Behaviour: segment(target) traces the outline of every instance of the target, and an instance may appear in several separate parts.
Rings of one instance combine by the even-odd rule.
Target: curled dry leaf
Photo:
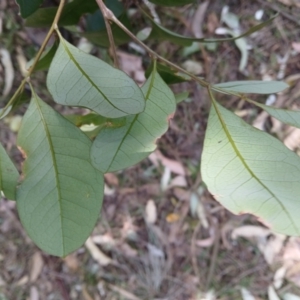
[[[38,278],[41,272],[44,265],[43,259],[41,253],[39,252],[35,252],[32,257],[31,260],[30,280],[31,283],[35,282]]]
[[[148,224],[154,224],[156,222],[157,218],[157,209],[155,203],[151,198],[147,203],[146,205],[145,212],[145,219]]]
[[[113,261],[113,260],[103,253],[95,244],[91,238],[88,238],[85,244],[86,247],[89,251],[94,260],[98,262],[101,266],[106,266],[112,263]]]
[[[10,55],[7,49],[2,48],[1,50],[0,48],[0,56],[1,62],[4,68],[5,72],[5,83],[4,88],[2,92],[2,96],[5,97],[10,93],[13,84],[14,76],[14,71]]]

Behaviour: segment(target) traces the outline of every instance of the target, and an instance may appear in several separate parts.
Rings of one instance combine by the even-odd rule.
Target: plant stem
[[[35,58],[33,63],[29,69],[27,74],[25,78],[22,81],[17,90],[2,110],[2,113],[0,113],[0,118],[5,112],[14,102],[17,98],[17,97],[23,90],[25,85],[30,79],[30,77],[34,70],[51,36],[56,28],[64,7],[66,0],[61,0],[59,6],[52,24],[40,48]]]
[[[117,55],[116,48],[112,31],[111,26],[109,22],[110,19],[113,14],[105,5],[103,2],[103,0],[96,0],[97,3],[103,15],[105,23],[108,36],[109,40],[111,53],[110,53],[114,61],[114,64],[116,68],[119,68],[118,58]]]
[[[209,83],[202,79],[187,71],[168,60],[158,54],[141,41],[129,30],[123,25],[123,23],[118,20],[115,16],[105,5],[102,0],[96,0],[101,10],[106,21],[111,21],[115,23],[118,26],[133,40],[142,47],[154,58],[165,63],[178,71],[183,73],[187,75],[193,79],[194,80],[198,82],[204,87],[210,86],[209,85]],[[100,7],[100,3],[101,3],[101,7]]]

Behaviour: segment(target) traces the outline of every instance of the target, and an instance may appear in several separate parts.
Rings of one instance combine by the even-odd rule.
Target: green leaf
[[[176,103],[178,104],[183,101],[187,99],[189,95],[189,92],[182,92],[180,93],[179,93],[175,95]]]
[[[243,93],[264,94],[270,94],[280,92],[289,87],[289,85],[284,82],[280,81],[252,81],[248,80],[250,81],[235,81],[223,83],[216,84],[211,88],[217,88],[216,91],[220,91],[217,89],[221,89],[225,91],[232,92]]]
[[[15,200],[15,196],[17,183],[19,176],[19,174],[15,166],[9,157],[2,145],[1,143],[0,145],[0,191],[3,191],[5,197],[11,200]]]
[[[94,44],[101,47],[109,47],[110,45],[108,36],[106,28],[103,28],[103,29],[95,31],[87,31],[83,33],[80,35],[86,38]],[[128,35],[114,23],[111,26],[115,44],[117,45],[121,45],[126,43],[130,41],[130,39]],[[121,15],[119,19],[123,24],[126,27],[131,31],[132,31],[132,27],[127,15],[123,14],[124,15]]]
[[[289,235],[300,235],[299,209],[300,181],[300,159],[296,154],[285,147],[281,142],[270,135],[249,125],[237,116],[220,105],[213,101],[208,123],[205,139],[201,165],[202,178],[209,190],[219,202],[235,214],[248,213],[256,215],[276,232]]]
[[[94,14],[89,14],[86,18],[86,25],[87,31],[97,31],[101,30],[106,29],[105,22],[102,14],[100,10],[97,10]],[[124,5],[118,0],[108,0],[106,4],[107,8],[110,9],[117,18],[123,14],[124,12]]]
[[[179,71],[174,70],[167,66],[159,63],[156,63],[156,69],[157,71],[165,82],[165,83],[170,84],[174,84],[189,81],[190,79],[190,77],[182,73],[177,72]],[[145,73],[146,78],[148,78],[151,74],[153,70],[154,66],[154,65],[153,61],[150,66],[148,68]]]
[[[24,116],[18,139],[18,145],[22,149],[25,159],[23,170],[24,179],[17,192],[17,207],[21,221],[28,234],[39,247],[50,254],[58,256],[64,256],[80,247],[89,236],[98,218],[102,203],[104,182],[103,175],[92,166],[89,158],[91,142],[79,129],[46,104],[34,93],[29,108]]]
[[[20,8],[20,11],[22,18],[26,18],[35,12],[39,7],[42,4],[43,0],[16,0],[16,1]]]
[[[169,118],[173,116],[176,106],[174,95],[168,86],[164,82],[155,70],[142,88],[146,98],[146,107],[144,112],[138,115],[126,117],[126,125],[117,129],[113,128],[104,128],[96,138],[92,146],[91,153],[92,162],[95,167],[103,172],[113,172],[134,165],[145,158],[156,149],[156,140],[162,136],[167,131]]]
[[[48,70],[54,57],[59,44],[55,42],[50,48],[45,51],[45,52],[39,60],[37,64],[34,69],[34,72],[46,70]],[[28,66],[27,68],[31,67],[32,64],[34,60],[33,58],[28,64]]]
[[[74,0],[71,2],[66,4],[63,9],[58,25],[61,26],[67,26],[74,25],[78,23],[81,16],[86,13],[94,13],[98,8],[96,1],[92,0]],[[30,27],[51,27],[52,23],[57,11],[57,7],[47,7],[45,8],[41,8],[39,9],[29,17],[25,20],[25,26]]]
[[[123,72],[114,68],[103,61],[80,50],[69,43],[60,36],[60,44],[55,56],[50,67],[47,79],[47,86],[55,101],[60,104],[64,105],[86,107],[106,117],[113,118],[121,117],[126,115],[139,113],[144,110],[145,104],[145,99],[141,90],[131,78]]]
[[[146,13],[142,11],[145,16],[150,20],[153,26],[152,30],[148,38],[150,39],[163,40],[167,40],[181,46],[191,46],[193,42],[211,43],[229,41],[233,41],[249,35],[261,29],[269,24],[276,18],[278,14],[266,21],[250,28],[248,31],[238,36],[233,37],[229,38],[215,39],[209,39],[201,38],[187,37],[173,32],[167,29],[161,25],[157,23]]]
[[[276,108],[274,107],[261,104],[254,101],[246,98],[245,100],[263,109],[275,118],[284,123],[295,127],[300,128],[300,111],[296,111],[287,109]]]
[[[194,0],[150,0],[150,2],[151,2],[158,5],[167,6],[181,6],[193,3],[196,1]]]

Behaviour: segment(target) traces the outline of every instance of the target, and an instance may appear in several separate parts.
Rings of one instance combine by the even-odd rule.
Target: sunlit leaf
[[[0,144],[0,191],[3,191],[5,197],[11,200],[15,200],[15,196],[17,183],[19,176],[19,174],[15,166],[6,152],[1,143]]]
[[[242,93],[264,94],[270,94],[280,92],[284,90],[289,87],[285,82],[279,81],[254,81],[248,80],[250,81],[237,81],[215,84],[213,87],[219,88],[225,91],[231,92]]]
[[[103,116],[113,118],[121,117],[126,115],[139,113],[144,110],[145,104],[145,99],[141,90],[131,78],[123,72],[114,68],[103,61],[80,50],[69,43],[60,36],[60,44],[55,56],[50,67],[47,79],[47,86],[55,101],[60,104],[74,106],[86,107],[98,113]]]
[[[167,40],[181,46],[190,46],[194,42],[200,42],[211,43],[229,41],[233,41],[238,39],[249,35],[261,29],[271,23],[277,15],[274,16],[268,20],[264,22],[252,27],[247,31],[241,35],[229,38],[215,39],[196,38],[192,37],[188,37],[175,33],[164,27],[160,24],[156,23],[147,13],[143,12],[143,13],[151,22],[153,27],[151,32],[149,36],[149,39],[163,40]]]
[[[267,112],[272,116],[282,122],[289,125],[300,128],[300,111],[285,109],[277,108],[270,106],[264,105],[260,103],[258,103],[249,99],[245,99],[249,102],[254,104],[259,107],[263,109]]]
[[[23,169],[23,181],[17,192],[17,207],[21,221],[28,234],[39,247],[50,254],[58,256],[64,256],[80,247],[89,236],[98,218],[102,203],[103,193],[103,175],[92,166],[89,158],[91,145],[91,141],[75,126],[42,101],[37,95],[34,94],[29,107],[24,117],[18,138],[18,144],[25,158]]]
[[[20,11],[22,18],[26,18],[34,13],[39,7],[42,4],[43,0],[16,0],[16,1],[20,8]]]
[[[137,163],[145,158],[156,149],[156,140],[162,136],[166,131],[168,127],[168,120],[174,113],[176,105],[173,93],[164,82],[156,71],[154,71],[142,88],[146,98],[146,107],[144,112],[138,115],[126,117],[126,125],[117,129],[113,128],[104,128],[95,139],[91,151],[92,162],[94,166],[103,172],[111,172],[123,169]]]
[[[256,215],[276,232],[291,235],[300,235],[300,224],[299,220],[300,208],[299,204],[300,186],[300,158],[293,152],[288,149],[278,140],[270,135],[251,126],[246,123],[236,115],[214,102],[211,109],[205,139],[201,165],[203,179],[209,190],[219,202],[235,214],[248,213]]]
[[[151,2],[158,5],[167,6],[182,6],[188,4],[195,3],[195,0],[150,0],[150,2]]]

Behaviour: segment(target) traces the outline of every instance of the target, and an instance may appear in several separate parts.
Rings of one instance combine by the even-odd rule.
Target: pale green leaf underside
[[[79,129],[56,112],[35,95],[34,95],[22,123],[18,138],[18,144],[22,149],[26,157],[23,169],[24,179],[17,192],[17,206],[21,221],[28,234],[41,249],[53,255],[64,256],[80,247],[89,236],[98,218],[102,203],[103,195],[103,175],[92,166],[89,158],[91,142]]]
[[[126,126],[118,128],[104,128],[96,138],[92,146],[91,153],[92,162],[94,166],[103,172],[111,172],[123,169],[133,165],[144,159],[152,152],[156,149],[156,140],[162,136],[167,131],[169,118],[174,114],[176,107],[176,102],[173,93],[161,78],[157,72],[153,72],[142,88],[147,101],[145,111],[139,115],[126,117]]]
[[[0,191],[3,191],[5,197],[11,200],[15,200],[15,195],[17,183],[19,176],[19,174],[15,166],[6,152],[2,145],[0,143]]]
[[[203,178],[209,190],[221,204],[234,213],[251,213],[257,216],[275,231],[281,233],[289,235],[300,235],[300,159],[296,154],[289,150],[279,141],[268,134],[254,128],[232,113],[216,103],[212,106],[209,118],[202,157],[201,170]]]
[[[142,91],[130,77],[123,72],[114,68],[103,61],[80,50],[69,43],[61,37],[59,46],[50,67],[47,79],[47,86],[55,101],[60,104],[74,106],[86,107],[105,117],[114,118],[121,117],[126,115],[139,113],[144,110],[145,100]]]
[[[276,108],[271,106],[264,105],[256,102],[249,99],[246,100],[248,101],[263,109],[275,118],[284,123],[295,127],[300,128],[300,111],[296,111],[285,109]]]
[[[232,81],[234,82],[229,82],[216,84],[212,87],[220,88],[226,91],[241,93],[265,94],[270,94],[280,92],[289,87],[285,82],[279,81]]]

